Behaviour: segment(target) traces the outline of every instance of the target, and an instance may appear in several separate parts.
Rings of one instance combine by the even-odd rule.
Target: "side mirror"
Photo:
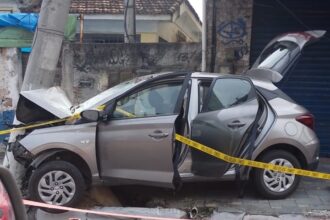
[[[100,115],[99,111],[93,110],[87,110],[82,112],[81,111],[80,117],[81,115],[81,118],[91,122],[95,122],[98,121],[98,120],[100,116]]]
[[[17,186],[15,181],[10,172],[6,168],[2,167],[0,167],[0,219],[10,219],[23,220],[27,220],[26,210],[25,209],[23,205],[23,202],[21,194]]]

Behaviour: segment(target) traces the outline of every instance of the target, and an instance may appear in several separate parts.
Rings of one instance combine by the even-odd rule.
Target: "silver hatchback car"
[[[250,70],[242,75],[227,75],[223,74],[176,72],[156,74],[136,78],[113,87],[77,106],[72,106],[60,88],[41,89],[22,93],[17,110],[17,118],[24,123],[61,118],[80,113],[82,118],[73,121],[26,131],[24,135],[18,136],[16,142],[10,143],[15,159],[26,167],[26,180],[30,197],[35,200],[57,205],[72,206],[80,199],[84,191],[90,184],[100,182],[114,185],[123,184],[141,184],[175,188],[183,182],[213,180],[246,180],[251,177],[255,183],[256,190],[265,198],[278,199],[287,197],[298,187],[300,176],[278,173],[267,170],[253,169],[232,165],[181,144],[174,140],[175,132],[230,155],[279,165],[313,170],[317,167],[319,160],[319,141],[313,130],[314,118],[305,108],[299,105],[275,86],[298,60],[304,47],[324,35],[325,31],[309,31],[300,33],[291,33],[280,36],[270,42]]]

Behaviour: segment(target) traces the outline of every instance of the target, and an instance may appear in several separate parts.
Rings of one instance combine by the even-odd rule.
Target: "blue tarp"
[[[11,128],[7,125],[11,125],[13,122],[15,114],[15,111],[13,110],[9,110],[11,111],[6,111],[0,112],[0,130],[4,130],[9,129]],[[10,135],[0,135],[0,144],[2,143],[5,138],[9,136]]]
[[[0,13],[0,28],[7,27],[15,27],[22,28],[29,31],[34,32],[37,26],[38,20],[38,14],[28,13]]]
[[[38,22],[39,14],[29,13],[0,13],[0,48],[7,48],[11,47],[18,48],[28,48],[31,46],[35,30],[36,30]],[[68,18],[65,29],[64,34],[66,40],[73,41],[75,40],[77,23],[77,18],[73,15],[69,15]],[[32,49],[28,49],[23,52],[29,52]]]

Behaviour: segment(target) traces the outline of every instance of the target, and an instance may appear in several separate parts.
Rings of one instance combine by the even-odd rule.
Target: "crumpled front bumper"
[[[30,152],[23,146],[18,142],[20,141],[15,141],[17,142],[10,143],[10,148],[9,148],[12,152],[15,159],[15,160],[21,164],[26,167],[33,161],[34,155]]]

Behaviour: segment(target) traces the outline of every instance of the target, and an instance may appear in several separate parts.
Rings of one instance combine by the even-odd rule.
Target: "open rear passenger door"
[[[246,141],[248,141],[258,114],[259,104],[256,91],[254,86],[248,78],[240,77],[221,77],[214,80],[211,85],[207,94],[201,111],[192,122],[192,130],[191,135],[192,139],[205,145],[232,156],[238,156],[243,152]],[[223,175],[229,168],[229,164],[225,162],[199,151],[192,149],[192,172],[196,175],[210,177],[218,177]]]

